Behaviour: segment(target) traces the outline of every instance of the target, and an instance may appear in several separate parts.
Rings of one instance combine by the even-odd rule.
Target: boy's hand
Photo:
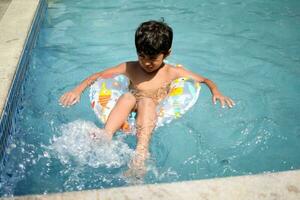
[[[235,104],[234,102],[231,98],[224,96],[219,92],[214,92],[213,95],[213,103],[216,104],[217,100],[219,100],[223,108],[224,108],[226,103],[231,109]]]
[[[80,98],[80,93],[77,92],[73,90],[71,91],[70,91],[61,96],[59,101],[61,106],[66,107],[68,107],[73,105],[78,102],[79,102]]]

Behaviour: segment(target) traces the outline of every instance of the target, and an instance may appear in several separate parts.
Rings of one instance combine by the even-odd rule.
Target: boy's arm
[[[187,70],[181,66],[175,68],[177,76],[177,78],[182,77],[189,77],[201,83],[205,83],[209,88],[212,94],[212,99],[214,104],[216,104],[217,100],[219,100],[222,106],[224,108],[226,103],[231,109],[235,104],[234,101],[230,98],[222,95],[222,94],[218,89],[216,84],[212,81],[200,75]]]
[[[81,94],[86,88],[96,81],[99,77],[103,77],[104,78],[109,77],[113,75],[122,74],[126,74],[126,63],[123,63],[117,66],[113,67],[112,67],[100,72],[93,74],[81,82],[80,84],[70,91],[61,96],[59,101],[62,106],[69,106],[73,105],[78,102],[79,102]]]

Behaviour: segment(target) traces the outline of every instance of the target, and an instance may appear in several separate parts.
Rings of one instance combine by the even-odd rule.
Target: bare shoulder
[[[126,67],[126,74],[125,74],[130,80],[135,79],[133,78],[137,75],[138,71],[137,73],[138,65],[139,65],[138,61],[128,61],[125,63]]]
[[[138,61],[128,61],[124,63],[126,66],[126,68],[130,69],[137,66],[138,65]]]
[[[134,61],[127,61],[129,62],[125,62],[115,65],[114,67],[108,68],[109,71],[115,74],[123,74],[127,76],[134,67],[132,67],[136,64],[135,63]]]
[[[173,80],[179,78],[181,73],[179,72],[183,69],[179,69],[183,67],[181,66],[175,66],[170,64],[166,64],[167,70],[169,77],[171,77]]]
[[[124,71],[126,67],[126,63],[124,62],[125,63],[121,63],[108,68],[107,67],[108,70],[119,71],[119,72]]]
[[[169,64],[165,64],[166,71],[169,73],[174,73],[175,72],[175,68],[177,68],[173,65]]]
[[[126,69],[126,65],[125,63],[121,63],[121,64],[116,65],[112,67],[107,68],[104,70],[100,72],[99,72],[102,77],[114,75],[121,74],[125,74]]]
[[[131,73],[134,72],[138,65],[138,62],[136,61],[128,61],[124,63],[125,65],[126,71],[127,73]]]

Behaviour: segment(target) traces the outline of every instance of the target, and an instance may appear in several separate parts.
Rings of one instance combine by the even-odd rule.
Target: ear
[[[167,53],[164,55],[164,59],[170,55],[171,53],[171,49],[169,49]]]

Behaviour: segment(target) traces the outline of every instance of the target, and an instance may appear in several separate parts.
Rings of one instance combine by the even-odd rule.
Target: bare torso
[[[138,62],[134,61],[132,62],[127,62],[126,65],[126,74],[130,80],[133,87],[141,91],[150,91],[158,89],[167,85],[172,82],[172,80],[176,79],[176,73],[173,66],[169,65],[170,64],[165,64],[157,70],[153,72],[150,73],[143,70],[140,66]]]

